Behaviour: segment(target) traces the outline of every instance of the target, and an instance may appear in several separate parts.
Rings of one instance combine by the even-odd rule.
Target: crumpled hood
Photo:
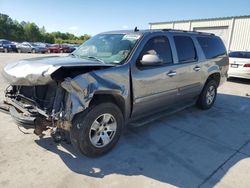
[[[103,67],[108,66],[106,67],[115,66],[111,64],[104,64],[100,62],[96,61],[87,60],[70,56],[63,57],[61,56],[51,56],[49,57],[41,57],[23,60],[21,60],[17,62],[9,64],[5,66],[3,71],[3,75],[8,82],[12,85],[44,85],[52,81],[51,74],[57,70],[62,67],[92,67],[99,66]]]

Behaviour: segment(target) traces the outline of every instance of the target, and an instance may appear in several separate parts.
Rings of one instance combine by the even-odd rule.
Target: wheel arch
[[[126,107],[124,98],[120,95],[115,93],[110,92],[112,93],[95,93],[92,98],[89,104],[89,106],[94,106],[92,105],[98,104],[104,102],[109,102],[113,103],[118,106],[118,107],[121,111],[123,115],[124,119],[126,116]]]
[[[206,81],[206,83],[210,80],[212,79],[216,81],[217,85],[217,88],[220,84],[221,76],[220,72],[214,72],[212,73],[208,76],[208,77]]]

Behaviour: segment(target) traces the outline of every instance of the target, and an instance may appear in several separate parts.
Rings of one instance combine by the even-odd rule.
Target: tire
[[[197,106],[201,109],[205,110],[210,109],[213,105],[216,99],[217,93],[217,88],[218,86],[216,81],[212,79],[208,80],[203,89],[201,93],[197,102]]]
[[[100,103],[95,105],[94,105],[88,109],[81,113],[76,115],[72,122],[72,126],[70,132],[70,139],[72,144],[77,151],[89,157],[95,157],[100,156],[110,151],[117,143],[121,135],[123,127],[124,121],[123,116],[121,111],[115,104],[111,103]],[[113,131],[115,126],[116,128],[114,132],[110,130],[113,129]],[[104,121],[104,119],[109,119],[109,121]],[[109,118],[103,118],[111,116]],[[111,126],[112,128],[107,129]]]

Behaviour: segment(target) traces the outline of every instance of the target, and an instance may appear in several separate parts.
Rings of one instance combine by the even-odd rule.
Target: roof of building
[[[250,15],[244,15],[240,16],[236,16],[224,17],[210,18],[198,19],[182,20],[171,21],[161,22],[151,22],[149,23],[150,25],[155,24],[162,24],[175,23],[188,22],[192,21],[190,22],[197,21],[208,21],[219,20],[223,20],[237,18],[250,18]]]

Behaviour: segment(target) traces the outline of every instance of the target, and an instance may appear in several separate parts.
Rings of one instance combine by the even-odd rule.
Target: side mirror
[[[159,57],[158,55],[148,54],[145,55],[144,54],[141,61],[140,61],[142,65],[148,66],[151,65],[155,65],[163,63],[163,62]]]

